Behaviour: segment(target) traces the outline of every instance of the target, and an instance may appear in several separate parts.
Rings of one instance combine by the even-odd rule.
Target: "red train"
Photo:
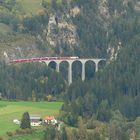
[[[10,63],[18,63],[27,62],[40,61],[46,61],[49,60],[47,61],[52,60],[50,61],[57,60],[68,60],[77,59],[80,57],[76,56],[71,56],[69,57],[46,57],[34,58],[20,59],[11,60]]]

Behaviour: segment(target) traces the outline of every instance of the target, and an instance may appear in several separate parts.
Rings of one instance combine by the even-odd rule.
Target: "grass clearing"
[[[37,115],[41,115],[42,119],[43,118],[47,115],[52,115],[57,116],[59,113],[59,111],[63,103],[61,102],[16,102],[0,101],[0,135],[4,135],[7,131],[13,131],[20,127],[17,125],[13,123],[13,119],[21,119],[23,113],[27,111],[29,112],[29,114]]]
[[[29,14],[30,16],[30,14],[34,15],[38,13],[36,12],[43,8],[42,5],[42,0],[17,0],[18,3],[20,3],[24,10],[27,15]],[[57,0],[57,2],[56,0],[57,4],[61,4],[62,2],[62,0]],[[48,3],[49,5],[51,2],[51,0],[46,0]]]
[[[3,23],[0,23],[0,33],[7,33],[12,31],[9,26]]]
[[[43,130],[39,130],[37,131],[36,131],[32,134],[28,134],[26,135],[13,137],[8,139],[9,140],[39,140],[43,139],[43,134],[44,136]]]
[[[18,0],[16,1],[20,3],[27,14],[33,14],[33,15],[37,13],[37,11],[41,9],[42,7],[41,2],[43,1],[41,0]]]

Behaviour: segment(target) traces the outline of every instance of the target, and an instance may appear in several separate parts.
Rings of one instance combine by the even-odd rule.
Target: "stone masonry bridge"
[[[95,72],[99,71],[98,70],[99,64],[99,62],[104,61],[106,61],[106,59],[101,59],[103,58],[98,59],[90,58],[80,58],[76,56],[72,56],[74,57],[47,57],[35,58],[21,59],[11,60],[10,63],[22,63],[33,62],[37,61],[42,62],[46,62],[44,63],[48,66],[51,62],[55,62],[56,66],[56,71],[59,72],[60,64],[63,62],[67,62],[68,64],[68,80],[69,86],[72,82],[72,64],[76,61],[77,61],[81,62],[82,66],[82,75],[81,75],[83,82],[85,79],[85,66],[86,62],[90,61],[94,63],[95,63]]]

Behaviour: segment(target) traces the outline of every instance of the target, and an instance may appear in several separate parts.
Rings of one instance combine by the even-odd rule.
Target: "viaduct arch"
[[[98,72],[99,67],[99,63],[102,61],[106,61],[106,59],[94,59],[90,58],[84,59],[78,59],[80,58],[76,59],[70,60],[72,59],[68,60],[70,59],[62,60],[45,60],[41,61],[46,63],[45,64],[48,66],[51,62],[55,62],[56,64],[56,71],[59,72],[60,72],[60,64],[63,62],[67,62],[68,64],[68,84],[70,85],[72,82],[72,66],[73,62],[79,61],[82,65],[82,72],[81,77],[83,82],[85,79],[85,66],[86,62],[91,61],[95,64],[95,72]]]

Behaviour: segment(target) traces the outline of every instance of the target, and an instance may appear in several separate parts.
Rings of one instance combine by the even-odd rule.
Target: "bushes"
[[[50,126],[47,126],[45,131],[43,132],[45,132],[44,136],[44,140],[48,139],[49,140],[54,140],[56,136],[56,130],[54,126],[48,125]]]
[[[12,17],[14,16],[8,13],[3,13],[1,14],[0,15],[0,22],[4,23],[5,24],[10,24],[11,20],[13,20],[14,17]]]
[[[11,132],[9,131],[5,133],[10,137],[17,136],[18,135],[22,135],[31,134],[37,130],[35,129],[30,129],[26,128],[28,129],[18,129],[14,132]],[[2,136],[1,138],[0,136],[0,140],[3,140]]]
[[[28,129],[17,129],[16,131],[16,135],[22,135],[27,134],[31,134],[36,130],[34,129],[30,129],[26,128]]]
[[[40,26],[39,22],[38,22],[36,17],[30,17],[32,18],[28,17],[23,20],[23,25],[26,30],[27,33],[29,31],[34,32],[38,32],[40,30]]]
[[[12,132],[8,132],[10,131],[6,132],[6,134],[10,137],[11,137],[15,134]]]
[[[53,95],[49,95],[48,94],[47,99],[48,102],[55,101],[56,101],[56,97],[52,96]]]

